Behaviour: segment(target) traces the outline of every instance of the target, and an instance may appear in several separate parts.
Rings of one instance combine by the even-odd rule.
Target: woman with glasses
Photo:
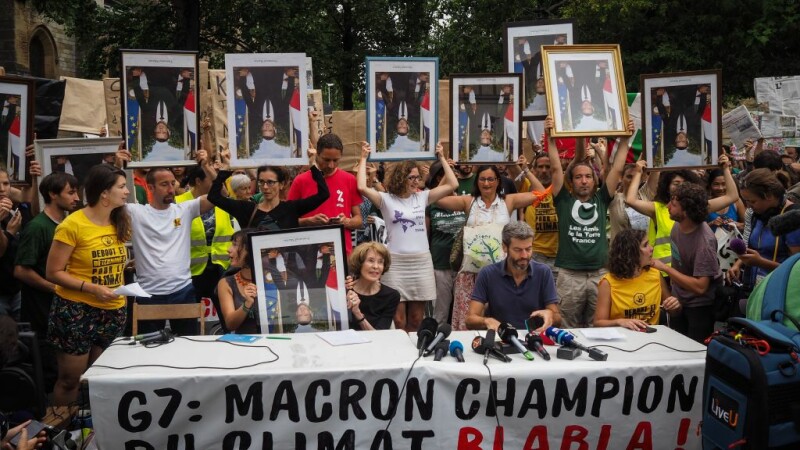
[[[400,292],[401,303],[397,307],[394,320],[396,328],[416,332],[424,316],[426,303],[433,301],[436,297],[432,260],[428,243],[425,210],[428,205],[452,193],[459,186],[455,175],[443,156],[443,148],[439,142],[436,148],[437,156],[445,168],[445,176],[442,184],[430,190],[420,190],[424,184],[419,167],[415,161],[407,160],[394,163],[388,170],[384,181],[387,192],[380,192],[367,184],[367,159],[371,151],[369,144],[363,141],[361,159],[358,167],[357,184],[359,192],[379,208],[386,223],[387,243],[391,258],[391,269],[383,275],[382,283]]]
[[[312,176],[317,185],[317,193],[309,197],[297,200],[281,201],[280,194],[287,186],[287,174],[281,167],[271,166],[262,166],[257,169],[256,184],[262,196],[259,203],[255,203],[248,200],[237,200],[224,197],[221,192],[223,185],[232,172],[225,170],[221,170],[218,177],[208,159],[206,153],[202,150],[198,152],[198,157],[207,175],[214,181],[208,195],[208,200],[234,217],[243,229],[248,228],[255,228],[261,230],[274,230],[295,228],[299,227],[299,218],[321,205],[330,195],[322,173],[315,163],[316,150],[309,148],[308,153]]]
[[[453,211],[464,211],[467,215],[466,227],[476,227],[495,224],[485,230],[497,235],[490,240],[495,243],[496,250],[500,248],[502,227],[510,221],[511,214],[518,209],[533,205],[543,198],[531,192],[501,195],[500,173],[495,166],[484,165],[478,167],[477,174],[471,195],[451,196],[443,198],[436,203],[438,207]],[[477,273],[479,268],[471,264],[476,261],[465,258],[454,283],[454,296],[452,316],[452,326],[454,330],[467,330],[465,322]],[[522,164],[534,191],[541,192],[545,190],[541,183],[527,168],[527,164]],[[505,256],[498,254],[493,257],[501,259]],[[483,239],[488,243],[489,239]]]

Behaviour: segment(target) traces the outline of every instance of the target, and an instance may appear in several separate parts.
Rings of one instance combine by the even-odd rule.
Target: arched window
[[[29,69],[32,76],[53,79],[57,77],[57,51],[53,37],[49,30],[44,26],[40,26],[33,32],[29,46]]]

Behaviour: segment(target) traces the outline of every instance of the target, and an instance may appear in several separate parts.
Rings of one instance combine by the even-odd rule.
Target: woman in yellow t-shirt
[[[55,295],[49,316],[48,339],[57,349],[58,379],[54,388],[54,405],[69,405],[77,399],[80,375],[123,330],[126,319],[125,297],[112,292],[124,283],[123,271],[127,261],[127,253],[124,243],[130,239],[131,221],[125,206],[129,193],[124,172],[106,164],[93,166],[88,172],[84,183],[86,207],[70,215],[57,226],[48,257],[46,275],[48,280],[55,284]]]
[[[600,280],[594,323],[595,327],[619,326],[642,332],[649,325],[658,324],[660,311],[662,307],[671,315],[680,311],[680,304],[676,298],[669,295],[669,290],[664,279],[660,275],[659,271],[650,268],[654,251],[644,230],[626,229],[619,232],[610,246],[609,257],[609,272]]]

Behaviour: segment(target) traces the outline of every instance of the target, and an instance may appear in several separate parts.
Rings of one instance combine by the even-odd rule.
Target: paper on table
[[[625,335],[621,333],[617,328],[609,327],[605,327],[603,328],[591,328],[581,329],[580,332],[582,334],[588,339],[597,340],[625,340]]]
[[[130,284],[121,286],[114,291],[115,294],[120,295],[140,297],[151,297],[151,295],[144,291],[142,287],[137,283],[132,283]]]
[[[371,342],[366,336],[367,333],[360,333],[351,329],[340,331],[323,332],[317,333],[317,336],[324,340],[331,345],[336,346],[358,344]]]

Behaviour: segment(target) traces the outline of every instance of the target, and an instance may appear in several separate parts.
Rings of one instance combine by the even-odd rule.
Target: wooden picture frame
[[[35,82],[31,79],[7,76],[0,76],[0,168],[6,170],[12,185],[30,184],[28,174],[29,162],[25,152],[26,147],[33,142],[34,132],[34,112]]]

